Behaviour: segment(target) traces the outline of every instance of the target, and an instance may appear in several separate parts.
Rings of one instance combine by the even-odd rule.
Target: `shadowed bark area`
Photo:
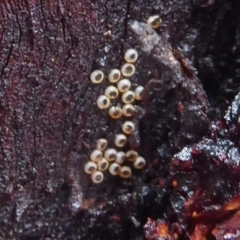
[[[237,207],[226,210],[225,206],[231,198],[239,193],[237,161],[239,157],[238,97],[237,96],[228,110],[229,117],[222,118],[228,104],[238,92],[240,68],[240,3],[236,0],[227,2],[222,0],[153,0],[149,1],[137,0],[85,1],[5,0],[0,3],[0,205],[0,239],[115,239],[160,239],[164,237],[186,239],[202,236],[206,239],[220,239],[239,214]],[[124,62],[124,53],[130,47],[138,50],[139,58],[136,64],[136,73],[131,79],[133,87],[145,85],[144,100],[137,103],[139,110],[133,119],[137,127],[136,132],[129,140],[128,146],[137,150],[147,161],[147,167],[142,170],[133,170],[133,178],[126,180],[106,174],[102,184],[93,184],[83,168],[96,144],[97,139],[103,137],[109,139],[109,144],[113,147],[114,137],[121,129],[122,119],[114,121],[109,117],[107,111],[100,111],[96,104],[96,100],[109,84],[106,78],[101,85],[93,85],[90,80],[92,70],[101,69],[106,75],[112,68],[120,68]],[[157,45],[150,43],[154,50],[147,52],[141,43],[141,39],[130,26],[133,19],[144,23],[152,14],[159,14],[163,20],[163,26],[152,34],[162,37]],[[215,205],[220,207],[213,222],[208,211],[210,208],[216,210]],[[161,45],[167,49],[168,57],[161,55]],[[236,211],[238,214],[229,216],[229,211]],[[226,181],[223,180],[233,173],[232,177]],[[151,219],[163,219],[155,223]],[[235,115],[231,116],[231,110],[235,110]],[[218,119],[215,124],[209,122]],[[229,169],[225,172],[226,164]]]

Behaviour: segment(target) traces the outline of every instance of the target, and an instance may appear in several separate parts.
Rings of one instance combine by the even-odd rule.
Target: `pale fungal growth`
[[[95,172],[97,170],[97,166],[96,163],[95,163],[91,161],[87,162],[84,166],[84,170],[87,174],[91,174]]]
[[[124,147],[127,142],[127,137],[123,134],[117,134],[115,138],[115,145],[118,147]]]
[[[125,104],[122,108],[122,113],[124,116],[129,117],[133,116],[135,111],[135,107],[131,104]]]
[[[138,156],[134,162],[133,164],[134,168],[138,169],[142,169],[146,164],[146,162],[144,158],[140,156]]]
[[[128,49],[125,53],[124,59],[125,57],[126,62],[131,63],[137,62],[136,61],[138,57],[138,54],[136,50],[134,49]]]
[[[108,78],[110,82],[115,83],[119,81],[121,77],[121,73],[120,70],[116,69],[112,69],[108,75]]]
[[[112,106],[109,110],[109,116],[112,118],[116,119],[121,117],[122,115],[122,109],[119,107]]]
[[[92,72],[90,78],[93,83],[101,83],[103,81],[104,77],[104,73],[100,70],[96,70]]]
[[[110,103],[109,97],[108,99],[105,95],[100,95],[97,100],[97,106],[101,109],[105,109],[109,107]]]
[[[120,165],[116,163],[112,163],[109,168],[109,171],[111,175],[118,175],[119,174],[121,170],[121,166]]]
[[[133,64],[129,63],[125,63],[122,67],[121,70],[122,74],[126,77],[131,77],[135,72],[135,66]]]
[[[155,16],[150,16],[147,21],[147,23],[151,28],[156,29],[160,27],[162,23],[162,20],[159,15],[153,15]]]
[[[116,159],[117,151],[116,150],[112,148],[108,148],[104,153],[104,158],[110,162],[114,161]]]
[[[134,94],[135,92],[135,99],[138,100],[142,100],[143,99],[143,95],[144,87],[142,86],[138,86],[135,90]]]
[[[135,127],[134,123],[130,121],[126,121],[122,126],[122,131],[126,134],[130,134],[134,132],[135,128]]]
[[[102,159],[103,155],[101,151],[97,149],[95,150],[91,153],[90,157],[93,162],[96,162]]]
[[[97,166],[98,170],[102,171],[106,171],[104,170],[108,169],[109,163],[105,158],[102,158],[101,160],[97,162]]]
[[[125,92],[129,90],[131,86],[131,82],[127,79],[124,79],[120,80],[117,84],[118,90],[121,92]]]
[[[106,148],[108,143],[106,139],[102,138],[101,138],[97,140],[96,148],[101,151],[104,151]]]
[[[124,93],[123,92],[122,99],[123,102],[129,104],[127,103],[132,103],[135,99],[135,95],[133,91],[128,91]]]
[[[133,162],[137,159],[138,155],[138,153],[137,152],[133,150],[130,150],[126,152],[126,158],[128,161]]]
[[[103,173],[99,171],[94,171],[96,172],[92,173],[91,178],[92,182],[95,183],[101,183],[102,182],[104,178]]]
[[[117,98],[118,94],[119,94],[118,89],[114,86],[108,86],[105,91],[106,98],[107,96],[109,99],[113,99]]]
[[[121,165],[122,164],[123,164],[126,158],[126,156],[124,152],[122,151],[118,152],[117,151],[117,155],[115,161],[115,162]]]
[[[126,166],[122,166],[121,169],[120,174],[119,172],[120,177],[125,178],[130,178],[132,176],[132,172],[130,167]]]

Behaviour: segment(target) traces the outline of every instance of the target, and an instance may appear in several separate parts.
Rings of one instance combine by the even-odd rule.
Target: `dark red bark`
[[[185,239],[197,235],[200,229],[204,229],[204,237],[221,239],[221,234],[234,219],[239,219],[238,214],[229,216],[224,207],[235,195],[239,194],[238,177],[239,132],[238,121],[238,99],[235,99],[234,106],[228,110],[235,113],[225,120],[222,117],[228,101],[232,101],[238,90],[240,73],[239,69],[240,55],[240,5],[238,0],[229,1],[219,0],[163,0],[143,1],[139,0],[85,1],[4,0],[0,4],[0,178],[0,239],[144,239],[143,226],[147,223],[147,219],[165,219],[152,223],[165,222],[169,227],[169,235]],[[107,176],[101,185],[93,185],[83,169],[97,138],[106,137],[110,139],[119,131],[121,121],[112,121],[105,112],[99,110],[96,105],[96,99],[104,90],[106,84],[96,86],[91,83],[89,78],[91,71],[100,68],[106,73],[113,68],[119,68],[123,62],[123,54],[130,46],[139,50],[139,60],[136,66],[137,71],[132,80],[134,87],[138,84],[146,86],[144,102],[138,106],[144,108],[145,114],[140,110],[134,120],[138,127],[135,135],[129,143],[147,159],[148,165],[143,171],[134,171],[132,179],[124,180]],[[130,27],[131,20],[146,22],[147,18],[154,14],[160,14],[163,20],[163,27],[156,32],[164,41],[178,63],[181,76],[181,85],[176,77],[176,69],[169,70],[158,52],[146,53]],[[182,156],[187,144],[191,157],[188,162]],[[191,108],[202,103],[205,111],[195,111]],[[222,156],[210,154],[217,149],[222,149]],[[221,211],[213,211],[215,218],[210,214],[216,204]],[[210,111],[206,116],[208,101]],[[214,218],[213,225],[206,225]],[[217,122],[209,124],[212,119]],[[194,71],[194,67],[198,72],[197,76]],[[193,217],[194,221],[188,222]],[[235,228],[231,232],[239,230]]]

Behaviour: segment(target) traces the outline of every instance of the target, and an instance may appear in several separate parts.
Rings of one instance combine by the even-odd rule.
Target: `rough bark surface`
[[[46,0],[3,0],[0,4],[0,210],[0,239],[93,239],[135,240],[146,239],[175,239],[223,239],[224,234],[231,234],[237,238],[238,225],[232,223],[239,221],[239,213],[235,198],[239,193],[239,110],[238,96],[240,73],[240,2],[236,0],[229,1],[221,0],[114,0],[108,1]],[[107,81],[100,85],[93,85],[89,78],[92,70],[101,69],[106,73],[113,68],[120,68],[124,61],[124,52],[130,47],[139,50],[139,59],[136,66],[136,73],[132,79],[133,85],[145,85],[144,101],[138,105],[146,113],[137,115],[134,120],[138,127],[135,135],[130,140],[130,145],[135,148],[146,158],[148,165],[144,170],[134,171],[131,180],[124,180],[107,175],[102,184],[94,185],[82,169],[99,137],[106,137],[111,140],[115,134],[119,132],[121,121],[112,121],[105,111],[99,111],[96,105],[96,99],[106,89]],[[141,38],[131,28],[132,19],[143,23],[152,14],[160,14],[163,20],[163,26],[153,34],[161,37],[163,45],[172,55],[178,66],[180,78],[176,77],[176,69],[171,68],[156,47],[148,53],[141,43]],[[234,99],[226,115],[222,117],[229,103]],[[193,108],[202,104],[201,108]]]

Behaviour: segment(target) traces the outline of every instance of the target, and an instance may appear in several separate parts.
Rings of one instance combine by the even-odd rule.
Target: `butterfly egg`
[[[150,16],[147,21],[147,23],[151,28],[156,29],[160,27],[162,23],[162,20],[159,15],[153,15],[155,16]]]
[[[130,121],[126,121],[122,126],[122,131],[126,134],[130,134],[134,132],[135,128],[135,127],[134,123]]]
[[[114,161],[116,159],[117,151],[116,150],[112,148],[108,148],[104,153],[104,158],[110,162]]]
[[[92,152],[90,156],[90,157],[93,162],[96,162],[102,159],[103,155],[101,151],[97,149],[93,151]]]
[[[106,98],[107,96],[109,99],[113,99],[117,98],[117,97],[119,93],[117,88],[113,86],[108,86],[105,91]]]
[[[120,80],[117,84],[118,90],[121,92],[125,92],[129,90],[131,86],[131,82],[127,79],[124,79]]]
[[[108,98],[104,95],[100,95],[97,100],[97,106],[101,109],[105,109],[109,107],[110,106],[110,102],[109,98]]]
[[[140,156],[138,156],[134,162],[133,164],[134,168],[138,169],[142,169],[146,164],[146,162],[144,158]]]
[[[115,162],[121,165],[122,164],[123,164],[126,158],[126,156],[124,152],[123,151],[117,152],[116,158],[115,161]]]
[[[126,178],[130,178],[132,176],[132,172],[130,167],[126,166],[122,166],[119,174],[121,176],[119,177]]]
[[[132,103],[135,99],[135,95],[133,91],[128,91],[124,93],[123,92],[122,99],[123,102],[129,104],[127,103]]]
[[[91,178],[92,182],[95,183],[101,183],[102,182],[104,178],[103,173],[99,171],[94,171],[96,172],[92,173]]]
[[[116,69],[112,69],[109,73],[108,76],[108,80],[113,83],[115,83],[119,81],[121,77],[121,73],[120,70]]]
[[[138,153],[137,152],[133,150],[130,150],[126,152],[126,158],[128,161],[133,162],[137,159],[138,155]]]
[[[131,104],[125,104],[122,108],[122,113],[124,116],[129,117],[133,116],[135,111],[135,107]]]
[[[138,54],[136,50],[134,49],[128,49],[125,53],[124,57],[126,61],[126,62],[131,63],[137,62],[136,61],[138,58]]]
[[[135,99],[138,100],[142,100],[143,99],[143,95],[144,87],[143,86],[139,86],[135,89],[134,94],[135,92]]]
[[[104,77],[104,73],[100,70],[96,70],[92,72],[90,76],[90,78],[93,83],[101,83],[103,81]]]
[[[95,172],[97,170],[97,166],[95,162],[90,161],[88,162],[84,165],[84,170],[87,174],[91,174]]]
[[[109,163],[105,158],[102,158],[101,160],[97,162],[97,166],[98,170],[102,171],[106,171],[104,170],[108,169]]]
[[[109,110],[109,116],[112,118],[116,119],[121,117],[122,115],[122,109],[119,107],[112,106]]]
[[[122,75],[126,77],[131,77],[135,72],[135,66],[133,64],[129,63],[125,63],[121,68]]]
[[[109,168],[109,171],[111,175],[118,175],[119,174],[121,170],[121,166],[120,165],[116,163],[112,163]]]
[[[115,145],[118,147],[124,147],[127,142],[127,137],[123,134],[117,134],[115,137]]]
[[[97,140],[96,148],[101,151],[104,151],[106,148],[108,144],[107,140],[103,138],[101,138]]]

